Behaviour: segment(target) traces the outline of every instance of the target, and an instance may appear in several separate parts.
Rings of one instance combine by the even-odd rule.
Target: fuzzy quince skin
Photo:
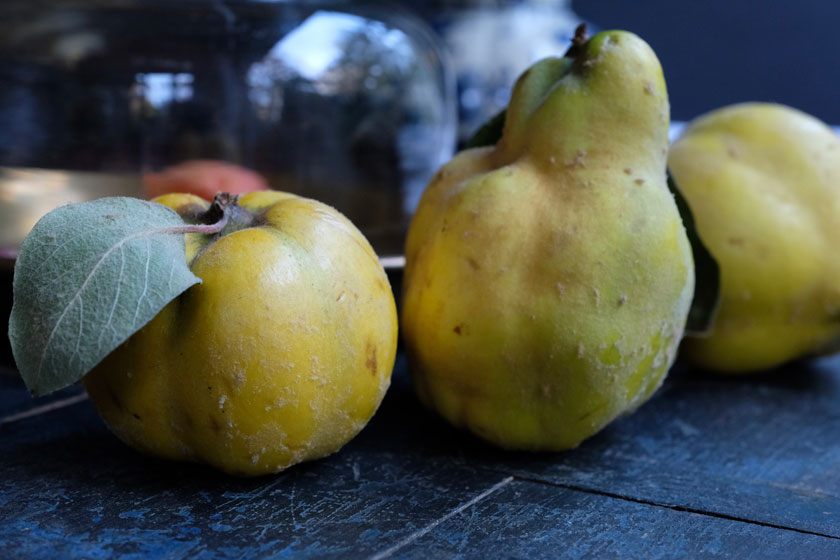
[[[675,202],[666,185],[669,111],[665,84],[657,58],[646,43],[631,33],[613,30],[576,43],[565,57],[541,60],[518,79],[508,108],[502,138],[495,147],[463,150],[434,177],[423,196],[408,233],[401,326],[416,391],[423,402],[450,422],[504,448],[559,451],[574,447],[618,416],[639,407],[660,385],[676,354],[693,293],[694,273],[691,251]]]
[[[84,378],[85,387],[103,419],[115,434],[136,449],[165,458],[204,462],[231,474],[254,475],[280,471],[294,464],[332,454],[357,434],[374,414],[388,387],[396,350],[397,320],[392,291],[376,256],[360,232],[334,209],[315,201],[273,191],[248,193],[240,198],[233,229],[215,237],[188,233],[187,260],[202,282],[182,294]],[[207,210],[209,203],[193,195],[170,194],[156,199],[190,220]]]
[[[711,336],[685,339],[682,355],[689,361],[710,369],[734,373],[766,370],[797,358],[836,350],[840,334],[840,138],[827,126],[812,116],[782,105],[766,103],[745,103],[718,109],[693,121],[670,149],[669,166],[694,215],[699,234],[721,267],[721,303]]]

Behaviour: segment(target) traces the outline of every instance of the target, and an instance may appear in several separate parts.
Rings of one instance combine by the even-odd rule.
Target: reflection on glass
[[[333,203],[369,230],[375,224],[403,220],[413,211],[432,172],[450,156],[454,146],[453,133],[454,117],[438,67],[430,63],[409,33],[378,20],[337,11],[316,10],[269,49],[264,57],[250,65],[247,74],[249,97],[259,121],[260,147],[269,149],[272,161],[284,164],[283,172],[292,172],[282,180],[295,182],[291,189]]]
[[[427,181],[454,150],[455,108],[454,76],[433,34],[413,15],[375,3],[315,0],[214,2],[125,0],[118,3],[93,2],[39,3],[28,0],[0,1],[0,166],[79,171],[153,173],[188,160],[221,160],[258,172],[272,187],[318,198],[340,209],[370,237],[391,237],[389,251],[400,249],[405,226]]]
[[[139,72],[136,76],[137,87],[132,88],[133,95],[142,98],[152,106],[158,109],[169,103],[187,101],[192,97],[193,91],[192,85],[193,81],[192,73],[152,73],[144,74]]]
[[[441,36],[453,59],[458,80],[459,141],[465,141],[485,122],[508,105],[512,85],[521,73],[537,60],[551,56],[562,56],[568,48],[575,29],[581,20],[573,11],[570,0],[530,0],[477,2],[466,0],[430,0],[431,13],[426,15]],[[590,24],[590,32],[596,30]]]

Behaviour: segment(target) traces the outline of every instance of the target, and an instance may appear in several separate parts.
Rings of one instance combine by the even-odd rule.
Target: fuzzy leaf
[[[186,225],[174,211],[162,205],[131,198],[114,197],[60,207],[42,218],[23,242],[15,268],[13,284],[14,300],[8,331],[16,364],[31,393],[37,397],[74,383],[155,316],[171,300],[200,280],[189,269],[186,262],[184,235],[176,230]]]

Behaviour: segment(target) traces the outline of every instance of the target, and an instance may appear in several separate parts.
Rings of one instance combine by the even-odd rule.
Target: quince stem
[[[229,219],[228,215],[226,213],[217,223],[205,225],[203,224],[197,224],[177,227],[170,230],[173,233],[196,233],[210,235],[218,233],[226,226]]]
[[[571,58],[576,58],[584,48],[588,38],[587,35],[587,27],[586,23],[581,23],[576,27],[574,35],[571,41],[572,45],[563,56]]]
[[[216,195],[210,207],[202,214],[198,218],[199,223],[176,227],[171,230],[174,233],[196,233],[208,235],[213,235],[222,232],[229,223],[232,214],[238,207],[237,203],[238,195],[222,192],[216,193]]]

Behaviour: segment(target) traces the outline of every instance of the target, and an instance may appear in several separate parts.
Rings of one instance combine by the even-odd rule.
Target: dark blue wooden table
[[[41,400],[31,400],[14,371],[0,372],[0,557],[7,558],[364,558],[789,558],[840,559],[840,358],[823,359],[748,378],[721,378],[677,367],[655,397],[635,414],[619,420],[575,450],[556,454],[503,453],[447,426],[420,406],[411,392],[403,356],[399,356],[391,389],[378,413],[361,435],[332,457],[254,480],[233,479],[197,465],[163,462],[140,455],[119,442],[105,429],[79,386]]]

